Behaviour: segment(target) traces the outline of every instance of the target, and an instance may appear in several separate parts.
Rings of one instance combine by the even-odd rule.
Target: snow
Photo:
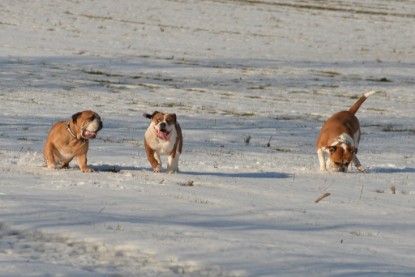
[[[415,8],[413,1],[313,1],[214,1],[160,1],[35,1],[1,2],[0,33],[0,102],[0,276],[362,276],[415,276],[414,199],[415,193],[414,120],[415,48],[413,23]],[[360,173],[354,168],[346,174],[320,173],[314,141],[324,120],[337,111],[349,108],[360,95],[371,90],[384,91],[370,97],[357,112],[363,131],[358,156],[368,173]],[[73,113],[91,108],[100,114],[105,127],[90,144],[88,163],[96,172],[83,174],[73,161],[69,170],[49,170],[44,165],[42,153],[48,130],[54,122],[69,119]],[[180,158],[180,174],[153,173],[145,155],[143,136],[149,122],[141,113],[155,110],[177,113],[184,135],[184,151]],[[316,204],[316,199],[325,193],[331,194]]]

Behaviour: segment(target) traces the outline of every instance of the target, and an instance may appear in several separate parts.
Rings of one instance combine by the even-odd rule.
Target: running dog
[[[182,151],[183,141],[182,131],[180,125],[177,121],[176,114],[172,114],[155,111],[151,115],[144,112],[143,116],[151,120],[150,124],[145,133],[144,143],[148,159],[155,173],[156,172],[161,172],[162,168],[162,164],[160,156],[164,155],[168,155],[167,166],[167,173],[175,173],[179,171],[179,157]]]
[[[87,110],[88,111],[79,112],[73,115],[69,121],[61,121],[54,124],[50,129],[44,148],[44,156],[48,168],[56,170],[58,162],[61,166],[61,168],[68,168],[70,163],[75,156],[80,169],[84,172],[92,172],[93,170],[87,166],[87,154],[89,147],[89,139],[92,139],[96,137],[98,132],[103,128],[103,124],[99,115],[93,111]]]

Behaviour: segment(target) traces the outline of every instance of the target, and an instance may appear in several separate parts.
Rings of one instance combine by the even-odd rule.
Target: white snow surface
[[[415,93],[415,2],[410,0],[391,1],[243,0],[59,1],[1,1],[0,9],[0,276],[93,276],[415,276],[415,144]],[[363,93],[372,90],[383,91],[369,97],[358,112],[362,133],[358,156],[367,172],[362,174],[354,168],[347,173],[320,172],[314,143],[321,125],[332,113],[349,108]],[[69,170],[49,170],[43,165],[43,146],[49,129],[54,122],[68,119],[75,113],[87,109],[99,112],[105,127],[90,144],[88,163],[96,172],[82,174],[74,160]],[[176,113],[184,133],[184,151],[180,158],[180,172],[176,174],[153,173],[145,155],[143,136],[149,122],[141,113],[156,110]],[[315,199],[326,193],[331,194],[315,204]]]

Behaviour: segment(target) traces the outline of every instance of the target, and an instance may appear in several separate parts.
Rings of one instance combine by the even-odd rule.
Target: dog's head
[[[330,155],[329,161],[330,163],[331,168],[336,172],[347,172],[349,166],[352,161],[354,156],[357,152],[357,148],[348,144],[343,143],[333,146],[329,146],[328,148]]]
[[[103,128],[103,124],[100,117],[97,113],[90,110],[86,110],[88,111],[79,112],[73,115],[72,116],[72,122],[75,129],[76,135],[78,139],[91,139],[95,138],[98,132]]]
[[[157,137],[164,140],[169,140],[170,138],[171,133],[175,128],[177,120],[176,115],[177,114],[171,113],[164,113],[156,111],[151,115],[147,114],[144,114],[144,116],[151,119],[150,127],[154,129],[154,131]]]

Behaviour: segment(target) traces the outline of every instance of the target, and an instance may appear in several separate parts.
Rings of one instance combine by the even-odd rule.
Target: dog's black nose
[[[165,129],[166,128],[166,124],[167,123],[164,122],[160,123],[160,127],[161,129]]]

